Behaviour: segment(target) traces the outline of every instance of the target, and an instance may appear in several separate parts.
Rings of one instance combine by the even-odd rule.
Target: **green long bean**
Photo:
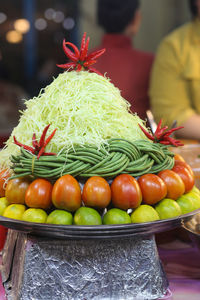
[[[80,177],[101,176],[107,178],[111,178],[119,174],[124,173],[134,176],[140,176],[147,173],[157,173],[165,169],[169,169],[173,168],[174,162],[173,158],[174,154],[164,145],[152,143],[151,141],[141,140],[134,142],[116,138],[108,140],[106,144],[99,149],[96,147],[86,145],[83,147],[79,146],[72,148],[67,152],[56,156],[41,156],[39,159],[34,155],[22,148],[20,155],[17,156],[11,155],[12,167],[15,174],[12,178],[30,175],[55,180],[65,174],[70,174],[76,177]]]

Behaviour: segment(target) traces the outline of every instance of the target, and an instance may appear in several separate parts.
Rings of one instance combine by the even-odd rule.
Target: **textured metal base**
[[[156,247],[154,235],[114,240],[53,240],[42,238],[36,238],[9,229],[8,239],[4,249],[3,258],[3,265],[1,271],[8,300],[29,300],[33,299],[42,300],[101,300],[156,299],[164,295],[168,286],[168,282],[161,266]],[[13,263],[11,266],[11,260],[9,256],[13,256]]]

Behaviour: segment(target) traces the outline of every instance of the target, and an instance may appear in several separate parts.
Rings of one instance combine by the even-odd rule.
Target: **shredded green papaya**
[[[106,144],[108,139],[113,138],[120,138],[132,141],[147,139],[139,127],[138,123],[144,127],[144,122],[137,115],[130,112],[130,105],[121,95],[119,89],[114,86],[108,78],[84,71],[79,72],[73,71],[71,72],[65,72],[59,75],[53,82],[40,92],[38,96],[26,101],[26,109],[21,113],[21,117],[19,123],[14,129],[5,147],[0,153],[0,169],[11,166],[10,159],[11,155],[16,155],[20,153],[19,147],[13,143],[13,136],[15,135],[16,139],[22,143],[31,146],[33,133],[36,133],[36,137],[40,137],[44,128],[47,124],[51,124],[51,130],[57,128],[57,133],[45,149],[49,152],[53,152],[60,153],[76,146],[93,145],[99,148]]]

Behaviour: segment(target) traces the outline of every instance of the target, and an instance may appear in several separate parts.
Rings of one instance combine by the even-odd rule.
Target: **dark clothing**
[[[102,44],[96,49],[106,48],[106,52],[100,57],[94,67],[103,74],[106,73],[106,76],[110,78],[112,83],[120,89],[123,97],[130,102],[132,111],[137,112],[140,117],[144,119],[146,116],[145,112],[149,107],[148,89],[149,83],[149,77],[152,64],[153,60],[153,55],[149,53],[146,53],[132,48],[131,39],[124,35],[120,34],[105,34],[103,37]]]

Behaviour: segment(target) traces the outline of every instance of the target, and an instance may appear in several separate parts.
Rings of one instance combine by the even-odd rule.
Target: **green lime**
[[[155,221],[160,219],[158,214],[157,212],[152,206],[148,205],[140,205],[139,207],[135,209],[131,215],[131,219],[132,223],[137,223],[148,222]]]
[[[87,207],[81,207],[75,212],[74,219],[74,224],[77,225],[101,225],[102,223],[101,217],[100,215],[95,209]]]
[[[189,192],[193,192],[200,196],[200,190],[195,186],[193,186],[192,190]]]
[[[55,210],[51,212],[47,218],[46,223],[53,224],[67,225],[71,225],[73,222],[73,218],[72,214],[66,211],[62,210]]]
[[[162,200],[155,206],[155,208],[156,210],[160,218],[160,219],[164,219],[173,218],[180,216],[182,213],[181,209],[177,202],[176,201],[171,199],[166,198]]]
[[[113,208],[109,210],[108,210],[106,214],[104,215],[103,219],[103,223],[104,225],[117,224],[126,224],[131,223],[131,219],[127,212],[123,210],[117,208]]]
[[[7,197],[3,197],[1,198],[0,199],[0,216],[2,216],[5,209],[9,204],[9,203],[6,198]]]
[[[199,195],[195,192],[194,192],[191,191],[187,193],[182,196],[186,197],[187,199],[191,199],[193,202],[194,206],[194,210],[199,209],[200,207],[200,195]]]
[[[45,223],[47,218],[47,214],[44,210],[36,208],[30,208],[26,210],[23,215],[22,218],[23,221],[39,223]]]
[[[180,207],[182,212],[182,214],[186,214],[195,210],[195,207],[194,202],[192,198],[189,198],[185,195],[183,195],[176,200],[176,201]]]
[[[193,200],[194,207],[194,211],[195,210],[200,208],[200,199],[196,198],[191,199]]]
[[[22,216],[26,208],[25,205],[19,204],[12,204],[8,206],[7,206],[3,213],[3,216],[9,218],[20,220],[22,220]]]

